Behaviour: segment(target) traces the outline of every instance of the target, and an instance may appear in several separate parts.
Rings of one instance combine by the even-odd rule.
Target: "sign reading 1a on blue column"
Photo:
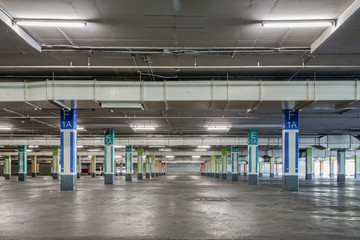
[[[70,110],[64,109],[60,111],[60,119],[61,117],[60,124],[60,128],[63,129],[76,129],[77,127],[77,109],[72,109]]]
[[[285,109],[287,110],[283,110],[282,127],[283,130],[299,130],[299,110],[293,110]]]

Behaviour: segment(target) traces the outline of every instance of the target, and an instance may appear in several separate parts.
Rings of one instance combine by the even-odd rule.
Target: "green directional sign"
[[[106,131],[105,129],[104,137],[105,145],[113,145],[114,143],[115,136],[115,132],[114,129],[107,129]]]
[[[250,130],[249,131],[249,138],[248,145],[258,145],[258,130],[252,129]]]

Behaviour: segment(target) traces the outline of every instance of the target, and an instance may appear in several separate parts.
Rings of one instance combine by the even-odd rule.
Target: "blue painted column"
[[[150,155],[146,155],[145,164],[145,174],[146,172],[145,176],[146,178],[150,178],[151,171],[150,164]]]
[[[5,156],[4,171],[4,175],[5,179],[9,180],[11,177],[11,156]]]
[[[27,146],[19,146],[18,149],[18,181],[26,181],[27,179]]]
[[[133,146],[129,145],[131,146],[126,146],[125,151],[125,164],[126,172],[125,177],[126,175],[126,181],[132,181],[132,175],[133,165],[132,167],[133,161]]]
[[[329,175],[330,179],[334,179],[335,174],[334,176],[334,174],[335,170],[334,172],[335,164],[335,156],[330,156],[329,159],[329,167],[330,171]]]
[[[52,165],[51,170],[52,168],[51,174],[54,180],[55,179],[59,179],[60,173],[60,148],[58,147],[53,147],[53,158]]]
[[[239,147],[235,146],[232,146],[231,149],[231,153],[232,171],[232,181],[238,181],[239,179]]]
[[[306,151],[306,180],[312,180],[313,172],[313,159],[312,148],[307,148]]]
[[[107,184],[114,184],[115,170],[114,155],[114,151],[115,133],[114,129],[109,129],[104,131],[104,145],[105,143],[104,150],[104,183]]]
[[[355,179],[360,179],[360,154],[359,156],[357,152],[356,151],[355,160],[355,174],[354,172]]]
[[[273,158],[270,158],[270,178],[274,178],[275,176],[274,172],[276,171],[274,171],[275,165],[275,158],[271,157]]]
[[[143,147],[139,146],[137,149],[137,163],[138,171],[137,176],[139,180],[142,180],[143,178],[143,156],[144,158],[143,153]]]
[[[283,189],[289,191],[298,191],[299,187],[298,170],[299,146],[299,110],[291,110],[287,109],[283,111],[282,127],[283,147],[282,145],[283,151]]]
[[[345,182],[345,178],[346,173],[345,169],[346,165],[346,150],[340,150],[340,148],[337,152],[338,162],[338,172],[337,181],[340,182]]]
[[[61,141],[60,139],[61,147],[61,152],[60,156],[61,162],[61,191],[77,191],[77,109],[72,109],[70,110],[64,109],[60,111],[60,117]]]
[[[218,155],[216,156],[215,157],[215,178],[220,178],[221,166],[221,157],[222,156]]]
[[[226,181],[227,177],[227,150],[228,152],[227,147],[222,147],[222,154],[221,159],[222,157],[221,161],[222,159],[222,179],[225,179]]]
[[[248,151],[249,175],[248,181],[250,185],[257,185],[258,183],[258,130],[252,129],[249,132],[248,147]]]

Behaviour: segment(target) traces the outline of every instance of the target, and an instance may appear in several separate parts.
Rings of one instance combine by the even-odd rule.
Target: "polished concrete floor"
[[[28,182],[18,182],[16,176],[9,180],[0,179],[0,240],[13,239],[303,239],[360,239],[360,182],[351,179],[344,185],[338,186],[337,181],[321,180],[310,182],[302,181],[300,192],[285,192],[281,190],[281,181],[261,180],[259,186],[249,186],[244,177],[238,182],[203,177],[198,174],[171,174],[154,179],[129,182],[125,182],[123,177],[116,177],[116,185],[104,186],[102,177],[92,178],[84,176],[78,181],[78,192],[59,192],[59,182],[47,176],[29,177]]]

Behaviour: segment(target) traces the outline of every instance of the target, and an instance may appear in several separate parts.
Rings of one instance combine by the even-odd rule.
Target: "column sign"
[[[299,130],[299,110],[290,110],[286,109],[288,110],[283,110],[283,114],[282,129],[285,130]]]
[[[252,145],[258,145],[258,130],[252,129],[250,129],[249,132],[249,143],[247,144]]]
[[[105,143],[105,145],[113,145],[114,143],[115,133],[114,129],[108,129],[106,130],[105,131],[104,137]]]
[[[65,109],[62,109],[60,112],[61,117],[60,124],[60,128],[63,129],[77,129],[77,109],[73,109],[69,110]]]

